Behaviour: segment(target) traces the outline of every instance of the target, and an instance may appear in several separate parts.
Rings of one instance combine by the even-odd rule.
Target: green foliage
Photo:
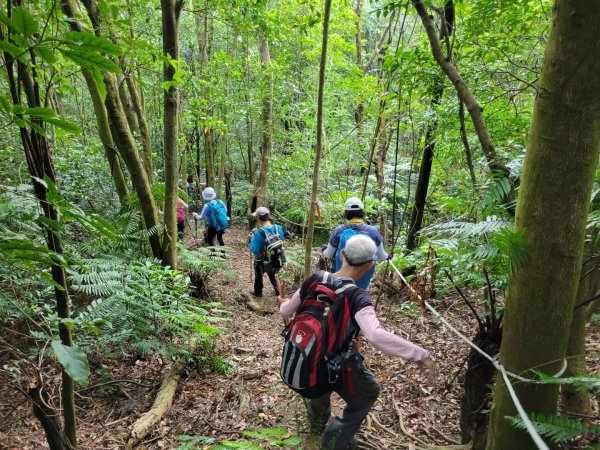
[[[549,438],[553,443],[560,443],[585,434],[596,434],[600,433],[600,425],[586,423],[580,419],[569,418],[563,416],[547,415],[540,413],[530,413],[529,417],[538,433]],[[526,426],[519,416],[511,417],[505,417],[517,428],[525,430]]]
[[[229,449],[258,450],[263,449],[265,445],[281,448],[295,447],[301,444],[301,439],[297,436],[291,436],[282,429],[274,428],[262,428],[255,431],[242,431],[241,435],[252,439],[259,442],[260,445],[254,443],[243,439],[234,441],[232,440],[225,440],[213,445],[215,439],[210,437],[200,436],[178,435],[177,440],[186,443],[177,447],[176,450],[197,450],[201,448],[196,444],[210,444],[210,449]]]
[[[89,365],[86,354],[79,349],[76,345],[69,346],[63,345],[59,340],[53,340],[51,346],[59,362],[70,376],[84,388],[88,386],[89,382],[88,380],[90,372]]]

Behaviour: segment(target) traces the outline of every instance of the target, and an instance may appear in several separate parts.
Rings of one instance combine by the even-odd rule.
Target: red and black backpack
[[[283,381],[292,389],[307,398],[315,398],[331,390],[333,385],[341,374],[343,361],[349,354],[358,330],[352,319],[348,298],[348,294],[358,287],[346,278],[336,277],[328,272],[319,271],[315,273],[294,319],[282,334],[284,342],[280,372]]]

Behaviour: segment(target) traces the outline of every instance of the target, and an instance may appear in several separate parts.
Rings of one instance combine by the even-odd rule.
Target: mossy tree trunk
[[[125,204],[128,193],[128,189],[126,181],[121,165],[119,154],[117,152],[111,132],[106,109],[101,95],[92,73],[89,69],[82,68],[82,72],[91,97],[97,124],[99,136],[102,142],[107,160],[110,168],[111,174],[121,205]],[[62,0],[62,7],[64,14],[70,18],[81,18],[81,14],[79,8],[73,0]],[[83,31],[80,20],[70,20],[69,24],[72,30],[77,31]]]
[[[113,74],[104,71],[103,75],[106,88],[106,97],[104,101],[114,142],[130,173],[132,184],[138,198],[145,227],[150,230],[155,229],[158,225],[158,211],[152,194],[151,187],[144,164],[139,154],[135,140],[128,125],[118,92],[118,86],[116,78]],[[100,36],[101,23],[99,9],[96,0],[82,0],[95,33]],[[147,235],[153,256],[162,261],[162,252],[160,236],[155,231]]]
[[[600,41],[596,33],[600,26],[600,8],[596,0],[557,0],[554,5],[553,20],[539,82],[538,94],[535,104],[516,211],[515,229],[525,228],[529,247],[526,259],[509,281],[506,298],[504,333],[499,360],[508,371],[534,377],[530,370],[534,368],[551,374],[559,370],[566,352],[581,268],[587,213],[600,145]],[[528,434],[513,427],[504,417],[516,415],[516,409],[504,383],[500,380],[495,389],[487,450],[517,449],[524,450],[537,448]],[[553,414],[557,408],[558,386],[515,382],[514,389],[526,411]]]
[[[166,61],[163,68],[164,94],[164,166],[165,188],[165,208],[164,212],[165,232],[163,239],[163,264],[176,268],[177,222],[176,217],[178,181],[178,138],[179,134],[178,119],[178,110],[179,102],[178,91],[174,81],[174,77],[178,63],[179,52],[178,37],[179,18],[183,2],[182,0],[161,0],[163,45],[163,54]]]

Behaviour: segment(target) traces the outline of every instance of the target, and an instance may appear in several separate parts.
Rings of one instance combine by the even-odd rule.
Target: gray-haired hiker
[[[280,312],[284,319],[296,316],[284,333],[285,343],[282,357],[281,376],[288,386],[308,399],[307,410],[311,434],[322,435],[320,448],[334,450],[356,448],[356,434],[380,392],[380,385],[364,363],[356,344],[358,332],[362,331],[367,340],[376,348],[388,355],[401,357],[415,362],[430,384],[434,379],[434,365],[426,350],[384,329],[380,324],[367,291],[354,283],[375,265],[377,247],[371,238],[358,234],[348,239],[341,254],[342,266],[335,274],[319,271],[310,276],[289,300],[281,299]],[[347,404],[342,414],[329,421],[331,412],[330,395],[335,391]]]

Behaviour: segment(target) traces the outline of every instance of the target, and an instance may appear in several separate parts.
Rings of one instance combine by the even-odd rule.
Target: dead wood
[[[242,293],[239,298],[239,302],[243,303],[249,309],[254,312],[261,314],[268,314],[269,312],[260,304],[254,300],[250,294],[246,293]]]
[[[172,406],[174,397],[176,391],[184,369],[186,366],[186,361],[182,358],[178,358],[165,375],[163,379],[155,400],[150,410],[144,414],[131,426],[130,437],[125,448],[131,449],[148,435],[150,431],[162,418]],[[193,338],[190,341],[191,352],[195,351],[197,344],[197,340]]]

